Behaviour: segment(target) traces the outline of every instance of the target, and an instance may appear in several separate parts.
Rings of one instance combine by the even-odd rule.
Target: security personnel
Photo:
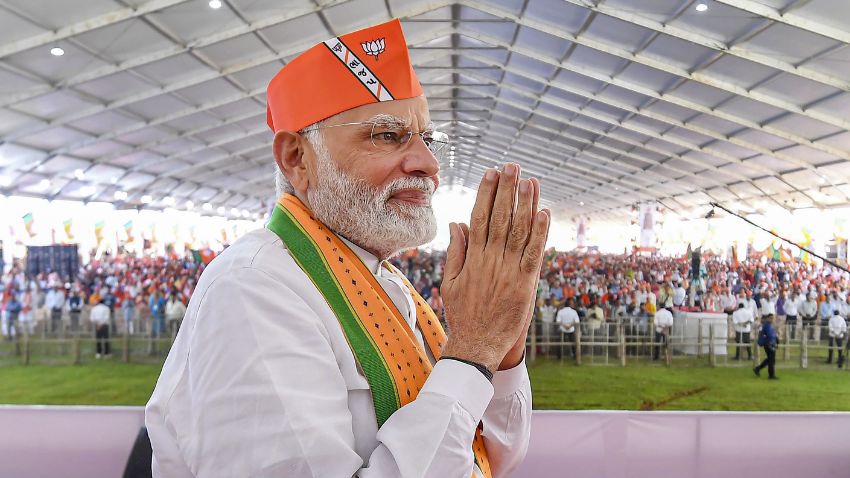
[[[764,348],[767,357],[757,366],[753,368],[755,375],[760,377],[760,372],[764,367],[768,367],[769,379],[776,380],[779,378],[775,375],[775,363],[776,349],[778,345],[778,337],[772,325],[773,315],[766,315],[763,320],[763,324],[758,337],[758,344]]]

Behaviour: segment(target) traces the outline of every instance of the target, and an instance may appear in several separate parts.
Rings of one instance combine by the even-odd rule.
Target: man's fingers
[[[539,270],[541,266],[545,245],[547,239],[550,220],[549,210],[540,210],[534,217],[532,228],[528,243],[525,248],[520,264],[521,271],[524,273],[534,275],[535,273],[539,274]]]
[[[514,214],[506,244],[505,254],[515,254],[514,258],[520,256],[528,240],[529,233],[531,229],[531,222],[533,215],[532,208],[534,189],[533,183],[529,180],[524,179],[519,181],[517,206]]]
[[[458,223],[458,225],[461,229],[463,233],[464,239],[465,247],[468,247],[469,243],[469,238],[470,230],[468,225],[464,223]]]
[[[519,165],[512,163],[507,163],[501,176],[489,220],[489,228],[487,242],[488,249],[492,247],[501,252],[504,251],[505,243],[510,226],[514,210],[514,205],[516,193],[516,189],[519,173]]]
[[[494,169],[490,169],[485,172],[480,184],[471,216],[469,231],[469,244],[479,250],[483,249],[486,244],[488,235],[490,215],[498,184],[500,173]]]
[[[538,211],[538,207],[540,191],[540,185],[538,179],[533,176],[530,180],[534,187],[533,195],[532,214],[532,218]]]
[[[464,237],[460,227],[454,223],[449,223],[450,233],[450,243],[447,249],[447,253],[446,264],[444,268],[444,280],[450,281],[456,278],[460,273],[465,262],[466,246]]]

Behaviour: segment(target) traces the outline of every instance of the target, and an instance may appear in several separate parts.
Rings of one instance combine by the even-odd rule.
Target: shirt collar
[[[340,237],[363,262],[366,266],[375,276],[379,276],[382,268],[381,263],[376,256],[345,238],[340,235]]]

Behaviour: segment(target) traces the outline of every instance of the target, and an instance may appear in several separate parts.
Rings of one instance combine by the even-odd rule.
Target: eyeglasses
[[[436,159],[441,160],[449,141],[449,136],[445,133],[431,129],[415,132],[406,127],[395,124],[378,122],[352,122],[325,126],[320,126],[301,131],[304,133],[322,129],[346,126],[371,126],[370,141],[376,150],[387,154],[401,151],[408,147],[414,135],[419,135]]]

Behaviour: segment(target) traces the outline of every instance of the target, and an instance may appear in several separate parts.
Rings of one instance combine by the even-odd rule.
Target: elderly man
[[[531,393],[523,357],[549,222],[549,211],[536,209],[539,187],[536,180],[521,179],[517,164],[484,173],[469,225],[453,223],[442,283],[448,338],[427,303],[386,259],[434,238],[436,222],[429,201],[438,183],[440,138],[431,127],[426,99],[412,69],[398,20],[322,42],[287,64],[273,79],[268,90],[268,123],[275,133],[273,148],[283,192],[266,228],[245,235],[211,263],[197,284],[180,331],[145,412],[152,445],[154,476],[421,477],[505,477],[523,458],[529,440]]]

